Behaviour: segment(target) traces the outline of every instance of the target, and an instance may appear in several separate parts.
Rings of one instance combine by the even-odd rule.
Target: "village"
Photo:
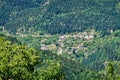
[[[48,38],[53,35],[49,35],[49,37],[47,34],[46,39],[43,39],[40,41],[40,44],[41,48],[39,49],[44,50],[56,50],[58,55],[60,55],[64,53],[71,54],[77,53],[79,50],[85,50],[83,51],[87,50],[87,47],[83,45],[85,44],[83,44],[86,40],[87,42],[93,40],[91,39],[95,39],[94,38],[97,34],[94,30],[90,30],[92,31],[86,32],[88,31],[80,33],[75,33],[62,35],[58,35],[58,39],[57,39],[52,43],[48,45],[47,45],[43,43],[49,42],[49,39],[47,39]]]

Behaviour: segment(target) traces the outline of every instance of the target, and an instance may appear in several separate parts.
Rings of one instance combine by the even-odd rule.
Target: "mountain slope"
[[[120,13],[119,9],[120,9],[119,1],[118,0],[114,1],[116,0],[95,0],[91,1],[87,0],[68,0],[70,1],[64,0],[40,0],[42,1],[37,0],[33,1],[25,0],[24,1],[20,0],[14,1],[16,0],[11,1],[7,0],[9,1],[4,1],[0,3],[2,8],[1,7],[0,13],[1,13],[0,17],[1,23],[0,21],[0,25],[4,26],[9,32],[16,34],[16,32],[25,33],[37,32],[42,33],[42,32],[54,34],[59,33],[69,33],[79,31],[83,31],[86,29],[95,29],[99,31],[103,31],[105,33],[111,31],[109,30],[113,30],[120,29]]]

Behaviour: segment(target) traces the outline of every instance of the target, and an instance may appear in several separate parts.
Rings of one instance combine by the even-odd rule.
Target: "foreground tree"
[[[19,80],[26,80],[26,79],[28,80],[33,79],[34,75],[33,76],[34,72],[34,66],[40,62],[39,60],[39,56],[37,51],[36,50],[31,48],[32,49],[28,49],[24,46],[22,46],[15,44],[11,44],[11,42],[7,41],[3,40],[5,39],[0,39],[0,78],[4,80],[12,79]]]

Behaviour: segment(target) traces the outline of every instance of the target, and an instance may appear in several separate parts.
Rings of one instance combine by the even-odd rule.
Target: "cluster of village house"
[[[71,51],[68,51],[69,46],[68,48],[67,46],[65,50],[63,49],[64,45],[64,41],[68,38],[74,38],[74,40],[85,39],[86,40],[90,40],[94,38],[95,33],[93,30],[92,32],[88,32],[90,33],[86,32],[74,34],[65,35],[59,36],[59,40],[58,38],[57,43],[60,45],[58,46],[57,47],[58,50],[57,51],[58,54],[61,54],[66,51],[67,52],[69,53],[67,54],[72,54],[73,50],[76,52],[79,50],[84,49],[84,50],[87,48],[82,45],[84,44],[78,44],[77,46],[73,46],[71,47]],[[41,44],[41,49],[44,50],[48,50],[52,47],[55,47],[51,49],[53,49],[57,46],[54,44],[49,45]],[[47,39],[45,39],[42,41],[47,41]],[[69,40],[68,42],[70,43]]]

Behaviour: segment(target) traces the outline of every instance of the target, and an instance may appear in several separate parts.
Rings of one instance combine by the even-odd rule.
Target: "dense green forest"
[[[0,80],[120,80],[120,0],[91,0],[93,1],[87,0],[30,0],[0,0]]]
[[[2,0],[0,3],[0,25],[2,26],[11,33],[15,34],[18,33],[28,33],[35,32],[40,34],[41,33],[49,33],[53,34],[60,33],[69,33],[79,31],[77,32],[83,31],[86,29],[94,29],[100,31],[101,31],[105,34],[108,34],[111,30],[115,31],[114,30],[120,29],[120,17],[120,4],[119,0],[91,0],[93,1],[87,0],[68,0],[70,1],[64,0],[31,0],[33,1],[25,0]]]

